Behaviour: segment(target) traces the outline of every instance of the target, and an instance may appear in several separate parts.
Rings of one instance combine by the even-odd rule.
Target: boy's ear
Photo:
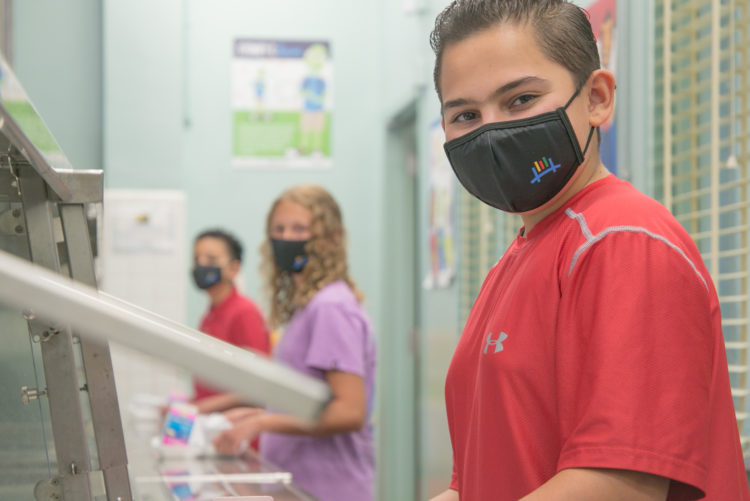
[[[598,127],[609,122],[613,116],[614,110],[614,105],[615,77],[609,70],[595,70],[589,78],[589,124],[593,127]]]
[[[228,267],[233,279],[239,272],[241,267],[241,263],[240,261],[235,259],[235,260],[230,261],[230,262]]]

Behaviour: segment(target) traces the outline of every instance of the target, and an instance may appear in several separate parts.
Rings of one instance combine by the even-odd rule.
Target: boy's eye
[[[218,259],[214,257],[210,257],[205,256],[194,256],[194,265],[211,266],[217,266]]]
[[[521,106],[526,104],[533,100],[537,96],[531,95],[521,95],[512,102],[512,106]]]
[[[452,121],[453,123],[458,122],[464,122],[474,120],[477,116],[478,115],[474,112],[470,111],[467,111],[460,113],[454,117]]]

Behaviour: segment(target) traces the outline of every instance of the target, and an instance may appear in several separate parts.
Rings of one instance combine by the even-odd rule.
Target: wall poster
[[[231,80],[232,138],[232,166],[238,168],[270,167],[301,168],[325,168],[331,166],[331,127],[333,83],[331,46],[328,41],[290,41],[247,39],[236,39],[234,43]]]
[[[430,125],[429,136],[429,166],[428,181],[429,185],[428,232],[428,241],[430,269],[423,283],[423,288],[430,289],[440,287],[448,287],[453,281],[455,274],[454,235],[455,217],[455,177],[444,150],[445,136],[442,128],[440,118]]]

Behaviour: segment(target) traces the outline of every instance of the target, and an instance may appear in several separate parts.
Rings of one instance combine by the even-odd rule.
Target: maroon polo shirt
[[[200,330],[216,338],[242,348],[246,348],[261,352],[265,354],[270,354],[270,343],[269,334],[262,315],[257,306],[248,298],[240,294],[234,287],[229,296],[223,301],[217,305],[213,305],[204,315],[200,324]],[[199,400],[222,392],[204,384],[196,378],[194,382],[195,400]]]

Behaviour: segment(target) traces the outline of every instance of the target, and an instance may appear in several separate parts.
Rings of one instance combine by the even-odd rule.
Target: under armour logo
[[[507,334],[502,331],[496,339],[492,339],[492,333],[490,332],[487,337],[486,345],[485,345],[483,353],[487,355],[490,346],[494,346],[494,353],[498,353],[504,349],[502,342],[508,338]]]

